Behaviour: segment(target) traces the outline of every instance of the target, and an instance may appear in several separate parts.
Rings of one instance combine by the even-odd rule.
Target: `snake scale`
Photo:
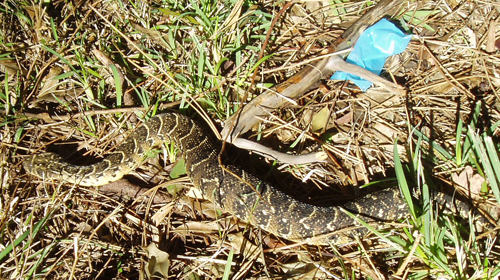
[[[188,117],[174,113],[166,113],[154,117],[137,127],[124,142],[100,162],[86,166],[78,166],[64,162],[62,157],[53,153],[31,154],[23,163],[25,170],[29,173],[46,180],[55,179],[69,183],[87,186],[100,186],[119,179],[139,166],[143,161],[150,150],[172,141],[180,151],[185,162],[187,173],[194,186],[199,189],[205,198],[210,200],[222,209],[251,224],[282,238],[295,241],[308,241],[344,229],[358,226],[357,221],[347,214],[345,210],[355,214],[366,222],[381,221],[393,221],[408,216],[407,204],[402,199],[398,189],[390,188],[378,191],[339,206],[321,207],[301,202],[282,192],[268,183],[238,167],[230,165],[221,166],[219,159],[221,145],[204,132],[202,128]],[[440,199],[445,203],[449,201],[449,196],[437,195],[434,199]]]

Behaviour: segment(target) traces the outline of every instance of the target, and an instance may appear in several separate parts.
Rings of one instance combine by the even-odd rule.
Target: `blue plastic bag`
[[[405,50],[412,37],[411,34],[406,35],[391,22],[386,19],[383,19],[378,22],[364,31],[360,36],[352,51],[347,57],[346,61],[360,66],[370,71],[375,74],[380,75],[386,60],[389,56],[401,53]],[[354,75],[340,71],[336,71],[331,78],[333,80],[349,80],[355,83],[362,91],[366,91],[373,83]]]

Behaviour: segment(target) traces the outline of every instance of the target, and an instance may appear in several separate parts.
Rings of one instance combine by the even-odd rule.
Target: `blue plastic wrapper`
[[[392,23],[386,19],[383,19],[378,22],[364,31],[360,36],[352,51],[347,57],[346,61],[360,66],[370,71],[375,74],[380,75],[381,72],[387,58],[392,55],[398,54],[404,51],[411,39],[411,34],[406,35]],[[362,91],[366,91],[373,83],[354,75],[340,71],[336,71],[331,78],[333,80],[349,80],[355,83]]]

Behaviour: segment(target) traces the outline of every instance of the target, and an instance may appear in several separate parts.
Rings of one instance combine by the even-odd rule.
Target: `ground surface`
[[[500,272],[496,230],[476,232],[472,220],[459,222],[453,217],[427,208],[425,190],[419,201],[424,209],[417,207],[416,216],[395,225],[395,229],[333,246],[296,244],[271,236],[214,209],[211,203],[196,199],[180,165],[174,165],[177,156],[171,146],[150,159],[125,181],[99,189],[69,185],[28,176],[20,166],[25,156],[43,150],[56,151],[78,165],[95,162],[123,140],[128,130],[155,113],[173,109],[208,124],[199,112],[205,112],[218,131],[229,117],[266,88],[282,83],[323,51],[375,3],[371,2],[310,1],[282,10],[285,3],[270,1],[158,1],[149,3],[108,0],[100,1],[4,1],[0,6],[0,94],[2,113],[0,247],[0,276],[9,279],[146,279],[148,271],[174,279],[495,279]],[[299,99],[278,110],[244,136],[274,149],[292,153],[323,150],[328,154],[329,162],[300,166],[263,164],[261,158],[242,152],[232,153],[237,161],[301,199],[322,205],[340,197],[359,195],[359,186],[370,183],[383,186],[408,184],[428,188],[458,189],[467,199],[488,208],[498,206],[498,137],[499,111],[499,4],[492,1],[403,1],[399,10],[386,15],[415,36],[405,52],[388,60],[383,76],[404,87],[404,91],[392,92],[375,87],[364,93],[351,83],[324,80]],[[275,24],[270,23],[283,10]],[[258,58],[265,41],[267,46]]]

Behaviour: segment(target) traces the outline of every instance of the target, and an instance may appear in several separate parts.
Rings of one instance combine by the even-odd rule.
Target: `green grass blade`
[[[462,148],[463,148],[461,139],[463,127],[463,124],[462,119],[459,119],[459,121],[457,125],[457,130],[455,139],[456,143],[455,150],[455,159],[457,166],[462,166],[463,160],[462,155],[463,157],[463,152]]]
[[[232,266],[232,262],[234,253],[234,251],[235,250],[231,249],[227,257],[227,262],[225,267],[224,272],[222,279],[226,280],[229,279],[230,279],[231,270]]]
[[[30,228],[8,245],[0,252],[0,264],[3,262],[5,257],[9,255],[10,252],[22,242],[31,236],[37,235],[40,229],[45,223],[45,222],[52,217],[51,213],[48,214],[48,215],[41,220],[34,224],[33,228]]]
[[[374,227],[368,223],[361,219],[359,217],[343,208],[339,208],[341,211],[349,216],[354,220],[360,224],[378,237],[383,240],[389,244],[394,248],[395,248],[399,251],[404,253],[407,252],[405,249],[398,244],[394,242]]]
[[[414,208],[411,192],[407,181],[405,176],[403,167],[399,154],[397,147],[398,140],[396,139],[395,141],[393,153],[394,153],[394,157],[395,171],[399,187],[408,205],[412,218],[416,217],[415,206]]]
[[[493,156],[496,152],[494,148],[493,151],[489,150],[489,154],[484,143],[479,135],[471,129],[469,129],[469,136],[472,140],[474,149],[477,155],[481,160],[482,166],[486,176],[488,180],[492,191],[497,201],[500,202],[500,194],[498,182],[496,175],[496,171],[494,169],[496,165],[497,169],[500,165],[498,162],[498,155]],[[492,163],[490,159],[490,154],[496,162]],[[496,164],[494,166],[491,164]]]
[[[438,144],[433,141],[431,141],[429,137],[425,136],[424,134],[413,127],[412,126],[413,131],[417,137],[421,138],[430,144],[433,150],[437,151],[445,160],[453,160],[454,158],[452,154],[446,149],[442,147]]]
[[[123,94],[122,85],[122,81],[121,79],[122,75],[118,72],[121,71],[117,69],[115,65],[111,64],[109,65],[112,70],[113,75],[114,79],[116,95],[116,103],[118,108],[122,107]]]
[[[491,137],[489,136],[483,137],[485,146],[486,152],[490,161],[491,167],[491,171],[490,169],[491,174],[488,174],[488,179],[490,183],[491,188],[498,202],[500,202],[499,197],[500,199],[500,190],[498,189],[500,176],[500,162],[496,148]],[[492,184],[491,181],[495,181],[497,183]]]

